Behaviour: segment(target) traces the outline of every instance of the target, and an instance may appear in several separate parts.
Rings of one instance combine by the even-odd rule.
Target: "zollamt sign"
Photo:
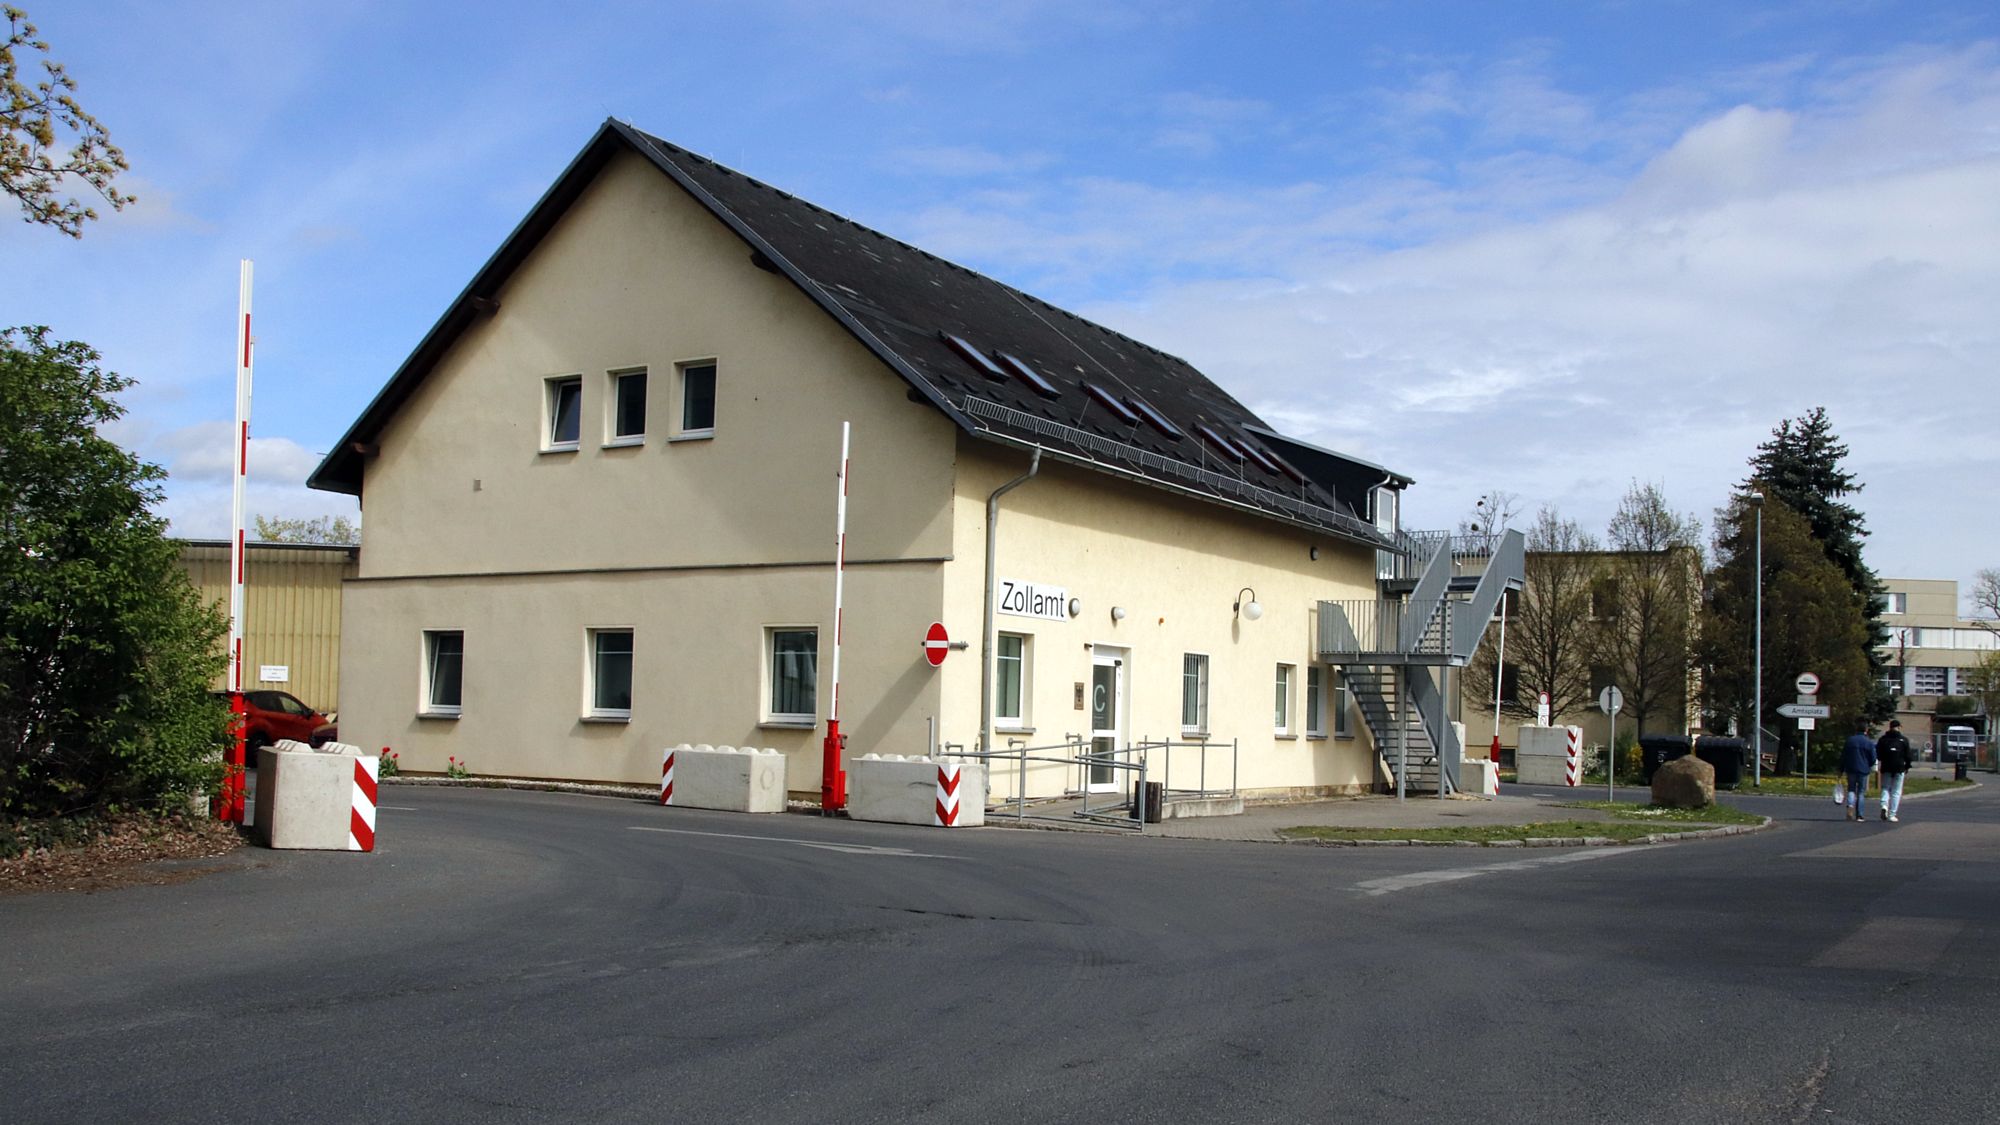
[[[1068,621],[1068,595],[1065,588],[1039,583],[1000,578],[995,587],[996,613],[1058,621]]]

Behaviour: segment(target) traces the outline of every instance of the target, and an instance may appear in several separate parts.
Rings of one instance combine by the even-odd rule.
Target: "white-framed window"
[[[1030,696],[1031,646],[1030,637],[1020,634],[1000,633],[997,638],[995,658],[995,726],[1011,729],[1020,729],[1029,726],[1027,703]]]
[[[1885,602],[1884,613],[1901,615],[1907,613],[1907,592],[1888,592],[1884,594]]]
[[[647,427],[647,407],[648,373],[644,368],[610,371],[606,445],[631,445],[643,443]]]
[[[1296,672],[1296,665],[1278,663],[1275,671],[1274,726],[1275,732],[1282,735],[1292,734],[1293,710],[1292,702]]]
[[[443,718],[460,716],[462,707],[463,632],[459,630],[425,630],[423,634],[424,660],[422,676],[420,713],[426,716]]]
[[[1307,737],[1312,738],[1323,738],[1327,735],[1326,720],[1326,669],[1319,663],[1308,664],[1306,672],[1305,719]]]
[[[1350,712],[1351,706],[1349,687],[1346,683],[1344,670],[1334,668],[1331,672],[1331,705],[1334,735],[1339,738],[1352,737]]]
[[[544,381],[544,424],[543,431],[545,451],[570,451],[578,448],[580,438],[582,377],[575,375],[550,377]]]
[[[1208,729],[1209,661],[1206,654],[1188,653],[1184,655],[1182,685],[1182,731],[1188,733],[1205,733]]]
[[[673,436],[678,439],[708,438],[714,436],[716,421],[716,390],[717,364],[710,360],[681,363],[676,366],[676,393],[678,416]]]
[[[587,718],[613,721],[630,720],[632,704],[634,634],[631,628],[592,628],[587,631],[588,682],[586,686]]]
[[[810,726],[816,722],[817,648],[817,628],[807,626],[775,626],[765,630],[767,685],[766,721],[774,724]]]

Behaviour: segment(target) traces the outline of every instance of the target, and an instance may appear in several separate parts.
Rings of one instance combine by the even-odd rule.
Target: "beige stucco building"
[[[608,123],[435,327],[313,476],[313,486],[358,494],[366,512],[359,572],[347,585],[342,643],[342,736],[366,746],[393,746],[407,770],[441,771],[452,756],[479,774],[656,783],[663,748],[683,742],[777,747],[789,756],[788,788],[816,794],[839,629],[838,708],[850,756],[982,745],[982,693],[992,696],[991,746],[1210,742],[1208,767],[1246,793],[1349,792],[1379,785],[1383,767],[1325,640],[1323,602],[1380,599],[1378,578],[1399,549],[1395,501],[1409,478],[1279,436],[1188,364],[614,122]],[[834,617],[836,510],[843,424],[851,429],[843,614]],[[1103,771],[1041,767],[1027,781],[1036,796],[1119,781]],[[969,644],[932,668],[921,642],[933,621]],[[1174,770],[1193,769],[1201,753],[1181,747]],[[995,770],[996,797],[1015,781]]]
[[[1926,740],[1952,723],[1966,723],[1989,735],[1984,719],[1937,715],[1939,706],[1946,698],[1971,694],[1967,679],[1972,669],[2000,647],[1996,623],[1969,618],[1961,612],[1960,593],[1956,580],[1885,578],[1881,580],[1885,601],[1883,621],[1889,632],[1883,651],[1891,687],[1897,698],[1897,713],[1912,740]]]

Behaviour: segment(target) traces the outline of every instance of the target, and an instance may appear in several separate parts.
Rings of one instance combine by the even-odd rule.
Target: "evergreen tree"
[[[1750,460],[1751,477],[1742,487],[1747,491],[1757,489],[1805,519],[1811,535],[1863,603],[1866,625],[1865,654],[1872,689],[1864,712],[1868,718],[1882,721],[1894,713],[1894,695],[1883,681],[1887,659],[1882,649],[1890,637],[1882,616],[1885,605],[1876,576],[1863,559],[1863,542],[1868,535],[1863,514],[1844,498],[1858,494],[1865,485],[1841,465],[1850,448],[1837,437],[1823,407],[1815,407],[1801,418],[1783,420]]]
[[[1763,509],[1763,725],[1780,736],[1780,771],[1794,771],[1800,738],[1795,724],[1776,715],[1778,707],[1792,700],[1796,676],[1809,670],[1821,676],[1820,701],[1833,709],[1823,746],[1837,749],[1839,735],[1868,709],[1877,683],[1870,672],[1866,609],[1870,599],[1854,593],[1841,569],[1827,558],[1806,520],[1782,501],[1767,496]],[[1717,515],[1716,566],[1709,574],[1700,645],[1705,703],[1712,728],[1733,727],[1750,738],[1755,681],[1756,514],[1745,493]]]

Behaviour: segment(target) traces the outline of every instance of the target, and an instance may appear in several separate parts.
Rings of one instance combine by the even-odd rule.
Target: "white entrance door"
[[[1124,702],[1124,650],[1099,647],[1093,649],[1092,679],[1090,692],[1091,748],[1093,756],[1110,756],[1124,745],[1123,726]],[[1109,765],[1093,763],[1088,770],[1087,789],[1093,792],[1106,792],[1118,789],[1118,771]]]

